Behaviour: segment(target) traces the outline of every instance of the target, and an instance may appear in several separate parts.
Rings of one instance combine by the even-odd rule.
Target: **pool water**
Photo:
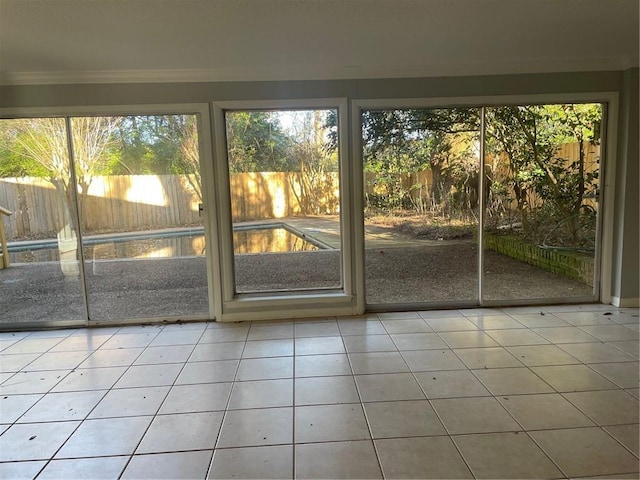
[[[186,233],[182,235],[160,236],[140,239],[107,241],[84,246],[84,252],[85,260],[105,260],[127,258],[158,258],[192,256],[205,256],[205,240],[203,234],[194,234]],[[319,247],[283,227],[267,228],[258,228],[235,230],[233,234],[234,254],[271,253],[320,250]],[[58,261],[60,257],[58,248],[34,248],[27,250],[15,251],[10,247],[10,262],[15,263],[25,263]]]
[[[233,234],[234,252],[236,254],[269,253],[307,251],[319,250],[319,247],[283,227],[277,227],[275,228],[247,229],[235,230]]]

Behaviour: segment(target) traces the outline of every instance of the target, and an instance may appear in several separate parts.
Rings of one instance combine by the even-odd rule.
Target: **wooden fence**
[[[282,218],[298,214],[313,215],[333,215],[339,213],[339,179],[337,171],[313,176],[309,174],[303,175],[299,172],[252,172],[232,175],[230,179],[231,203],[231,208],[234,221],[240,221],[270,218]]]
[[[106,231],[130,231],[198,224],[201,220],[198,210],[199,198],[189,184],[196,179],[185,175],[133,175],[94,177],[87,193],[79,195],[84,232],[91,233]],[[232,175],[230,183],[232,212],[234,221],[242,221],[285,217],[298,214],[337,214],[339,205],[339,182],[337,173],[324,174],[312,179],[297,172],[269,172],[265,173],[245,173]],[[15,213],[3,219],[8,239],[20,239],[52,236],[74,222],[68,210],[66,197],[49,182],[39,178],[22,177],[18,178],[0,178],[0,205]]]

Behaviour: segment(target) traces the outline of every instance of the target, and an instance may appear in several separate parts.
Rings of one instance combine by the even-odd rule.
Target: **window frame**
[[[173,318],[154,317],[117,320],[121,324],[170,321],[215,319],[219,321],[255,320],[312,316],[351,315],[377,310],[365,304],[363,177],[360,113],[366,109],[471,107],[475,108],[521,104],[578,103],[596,102],[604,104],[602,138],[603,142],[600,185],[600,210],[596,249],[594,297],[585,299],[580,298],[485,302],[468,306],[503,306],[539,303],[573,303],[583,301],[598,301],[608,304],[615,300],[612,294],[614,269],[615,199],[616,162],[618,138],[619,92],[609,91],[573,93],[569,90],[564,93],[477,96],[397,97],[390,96],[358,98],[357,94],[347,97],[296,99],[285,98],[278,100],[233,100],[203,103],[169,103],[43,107],[0,108],[0,118],[72,117],[77,116],[194,114],[198,116],[201,157],[201,171],[205,213],[204,220],[206,241],[210,253],[207,257],[207,273],[209,285],[209,314],[207,318],[201,316]],[[229,260],[222,255],[223,248],[228,248],[229,216],[224,213],[229,204],[227,174],[215,168],[226,156],[224,110],[317,109],[334,108],[338,110],[340,168],[343,290],[260,296],[248,294],[236,298],[228,296]],[[88,323],[73,321],[21,323],[20,328],[83,326]],[[402,309],[421,309],[425,304],[402,305]],[[15,329],[17,324],[0,325],[0,329]],[[89,321],[88,326],[112,323]],[[396,304],[378,310],[399,309]],[[433,303],[427,308],[438,308]],[[457,304],[458,309],[467,305]]]
[[[212,176],[212,139],[210,121],[210,105],[206,103],[172,103],[171,104],[111,105],[50,107],[0,108],[0,119],[41,118],[64,118],[65,122],[75,117],[128,116],[196,115],[198,124],[198,135],[204,209],[203,221],[206,246],[213,251],[217,249],[216,208],[207,208],[214,205],[214,185],[209,180]],[[216,306],[220,303],[215,295],[215,287],[216,277],[213,272],[219,270],[216,255],[206,255],[208,290],[207,297],[209,305],[209,314],[126,318],[127,319],[92,320],[88,317],[79,321],[54,321],[0,324],[0,330],[20,328],[42,328],[80,326],[99,326],[119,324],[134,324],[168,322],[213,320],[219,314]],[[83,299],[86,312],[89,307],[87,289],[83,287]],[[86,284],[86,278],[80,278],[81,283]],[[77,248],[81,248],[79,236]]]
[[[351,315],[362,312],[357,309],[355,290],[357,282],[353,259],[356,239],[353,225],[352,176],[352,165],[349,147],[349,111],[347,98],[323,98],[317,99],[242,101],[212,102],[215,152],[214,158],[215,182],[217,194],[219,245],[218,256],[220,260],[218,297],[222,299],[220,321],[257,320],[280,318],[316,317],[320,316]],[[338,146],[340,198],[341,258],[342,289],[303,290],[282,292],[236,293],[235,286],[230,187],[227,153],[225,112],[231,111],[316,110],[319,109],[335,109],[338,114]]]
[[[440,108],[462,107],[476,108],[512,105],[536,105],[570,103],[602,103],[604,127],[601,132],[601,142],[605,145],[601,151],[600,174],[600,203],[596,239],[596,249],[594,261],[594,278],[593,295],[588,297],[559,297],[555,298],[485,301],[480,294],[479,302],[433,303],[391,304],[387,305],[366,304],[364,279],[366,274],[365,269],[365,253],[364,240],[355,253],[357,278],[361,280],[357,287],[358,304],[363,310],[370,311],[403,310],[418,310],[428,308],[501,307],[525,305],[560,303],[579,303],[600,302],[608,304],[612,301],[611,287],[612,283],[615,180],[619,93],[611,92],[545,94],[422,98],[377,98],[353,100],[351,113],[352,123],[354,175],[354,190],[356,194],[353,205],[358,238],[364,239],[364,199],[361,114],[363,110],[382,109]],[[483,272],[479,270],[479,281],[482,285]],[[482,263],[482,253],[478,262]]]

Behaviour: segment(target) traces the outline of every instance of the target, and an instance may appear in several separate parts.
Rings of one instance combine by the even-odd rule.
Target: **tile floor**
[[[568,306],[372,314],[357,318],[226,324],[213,323],[0,333],[0,478],[13,478],[579,478],[585,477],[638,478],[639,309],[621,309],[600,305]]]

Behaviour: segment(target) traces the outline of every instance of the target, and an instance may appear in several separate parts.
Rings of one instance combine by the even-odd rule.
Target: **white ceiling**
[[[435,76],[624,69],[638,65],[639,0],[0,0],[0,84],[172,81],[261,80]]]

